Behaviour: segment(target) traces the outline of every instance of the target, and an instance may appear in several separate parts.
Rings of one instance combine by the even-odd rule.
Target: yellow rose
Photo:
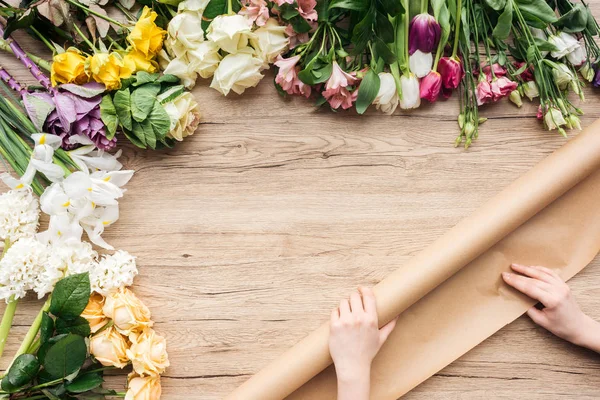
[[[102,309],[104,304],[104,298],[101,294],[93,293],[90,298],[88,304],[82,313],[81,316],[87,320],[90,325],[91,332],[94,333],[96,332],[108,322],[108,320],[104,314]]]
[[[100,363],[105,366],[113,366],[117,368],[124,368],[128,363],[127,351],[128,345],[127,339],[117,331],[114,327],[110,327],[91,337],[90,342],[90,352],[96,359]]]
[[[127,351],[127,355],[132,364],[134,371],[141,376],[148,375],[155,375],[162,374],[169,365],[168,355],[166,349],[166,339],[158,334],[151,328],[148,328],[138,334],[134,333],[130,335],[131,345]]]
[[[89,68],[92,77],[96,82],[103,83],[106,87],[107,90],[116,90],[121,88],[121,80],[129,78],[135,72],[135,68],[131,65],[126,65],[122,57],[118,53],[112,52],[114,53],[97,53],[92,56],[90,61]]]
[[[154,22],[158,14],[147,7],[144,7],[142,14],[127,38],[128,42],[132,45],[135,50],[140,52],[147,58],[151,58],[161,50],[163,43],[163,39],[166,33],[166,31],[158,27]]]
[[[103,311],[106,316],[113,319],[114,325],[118,331],[125,335],[129,335],[133,332],[141,332],[145,327],[150,327],[154,324],[150,319],[151,315],[149,310],[128,288],[121,288],[117,291],[112,293],[106,298]]]
[[[54,55],[53,62],[51,68],[51,81],[53,86],[55,86],[59,83],[69,83],[82,84],[88,82],[89,78],[85,70],[85,66],[87,58],[76,49],[70,47],[66,52]]]
[[[161,395],[161,391],[160,376],[153,376],[141,377],[135,376],[129,380],[127,394],[126,392],[125,400],[158,400]]]
[[[157,71],[157,65],[156,61],[149,60],[139,51],[134,50],[124,55],[123,59],[125,64],[128,68],[132,68],[136,71],[144,71],[149,73],[153,73]]]

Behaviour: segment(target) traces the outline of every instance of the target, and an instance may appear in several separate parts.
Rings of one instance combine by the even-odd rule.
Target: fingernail
[[[505,280],[506,280],[510,279],[511,275],[509,272],[502,272],[502,275]]]

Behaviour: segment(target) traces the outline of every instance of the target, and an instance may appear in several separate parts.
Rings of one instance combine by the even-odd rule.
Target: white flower
[[[565,32],[561,32],[556,35],[551,35],[548,39],[549,42],[555,46],[558,50],[551,51],[551,56],[554,58],[559,59],[564,57],[568,54],[574,51],[581,46],[577,38],[570,34]]]
[[[408,76],[404,75],[401,76],[400,79],[402,94],[400,100],[400,107],[403,109],[409,109],[418,108],[420,105],[420,94],[419,81],[414,74],[409,74]]]
[[[556,84],[560,90],[565,90],[572,81],[575,80],[575,77],[571,70],[564,64],[558,62],[552,70],[553,77]]]
[[[544,30],[538,28],[530,27],[529,28],[533,37],[537,38],[547,42],[548,38]],[[541,56],[544,57],[548,54],[548,51],[541,51]]]
[[[207,6],[210,2],[210,0],[186,0],[178,4],[178,12],[185,11],[194,11],[200,13],[198,14],[202,14]]]
[[[263,26],[254,31],[254,37],[251,38],[250,41],[255,50],[257,55],[262,58],[265,63],[270,64],[274,62],[278,55],[282,54],[288,47],[290,41],[285,32],[287,27],[279,25],[279,24],[275,18],[269,18]]]
[[[433,57],[432,53],[424,53],[417,49],[413,54],[409,56],[409,61],[410,71],[415,74],[418,78],[422,78],[426,76],[431,70],[433,63]]]
[[[113,155],[97,149],[95,145],[87,145],[68,152],[72,159],[82,171],[86,171],[91,170],[92,172],[98,170],[114,171],[122,169],[122,165],[118,160],[122,153],[122,150],[119,150]]]
[[[120,250],[111,255],[105,256],[90,270],[90,278],[92,291],[105,295],[114,290],[123,287],[132,285],[134,277],[138,274],[135,257],[125,251]]]
[[[217,68],[222,58],[219,52],[219,47],[214,42],[208,41],[200,43],[188,51],[187,56],[189,64],[188,68],[198,74],[203,78],[208,78],[212,77],[214,72]]]
[[[80,241],[83,233],[83,229],[80,225],[78,220],[65,213],[65,214],[54,215],[50,217],[48,230],[37,234],[36,237],[40,242],[47,244],[54,244],[73,241]]]
[[[173,100],[162,105],[169,116],[171,121],[169,136],[174,139],[181,141],[186,137],[193,134],[199,125],[201,116],[198,104],[193,95],[189,92],[185,92]]]
[[[62,139],[56,135],[44,134],[33,134],[30,136],[34,139],[35,145],[27,168],[21,179],[21,181],[27,185],[31,185],[37,171],[45,175],[52,183],[60,180],[64,177],[65,171],[59,166],[53,163],[53,155],[55,150],[60,146]]]
[[[222,49],[230,54],[234,54],[248,46],[248,41],[253,35],[251,31],[252,24],[250,20],[239,14],[233,15],[221,15],[214,18],[208,29],[207,38],[217,44]]]
[[[38,295],[39,299],[51,292],[58,281],[63,278],[70,275],[89,272],[96,263],[97,254],[89,243],[76,240],[71,240],[50,246],[50,254],[44,270],[37,279],[33,289]]]
[[[95,244],[101,247],[112,251],[115,248],[110,245],[101,237],[106,227],[111,225],[117,221],[119,217],[119,210],[118,206],[110,206],[108,207],[100,207],[93,210],[92,214],[80,220],[80,224],[87,234],[90,241]]]
[[[531,101],[535,98],[539,96],[539,90],[537,84],[533,81],[530,81],[523,83],[522,87],[525,95]]]
[[[25,297],[27,292],[38,285],[43,285],[43,283],[37,281],[44,279],[43,273],[48,262],[49,257],[48,246],[41,243],[34,238],[30,237],[20,239],[11,246],[0,261],[0,298],[8,302],[13,298],[16,299]]]
[[[173,57],[180,58],[186,55],[189,50],[194,48],[200,43],[204,42],[204,33],[201,27],[202,19],[201,13],[192,11],[182,11],[177,14],[169,23],[167,30],[168,35],[165,41],[165,46],[167,50]]]
[[[380,110],[386,114],[391,115],[396,109],[399,103],[399,98],[394,78],[392,74],[387,72],[382,72],[378,74],[380,79],[380,86],[378,94],[372,104],[375,104],[377,109]]]
[[[187,88],[190,89],[194,87],[197,79],[197,73],[192,69],[190,64],[186,57],[182,58],[175,58],[169,62],[165,68],[164,66],[164,74],[170,74],[178,77],[183,85]]]
[[[566,125],[566,122],[563,116],[561,111],[557,108],[551,107],[544,115],[544,120],[546,127],[550,130],[556,129],[563,125]]]
[[[210,87],[211,87],[226,95],[232,90],[238,94],[242,94],[247,88],[256,86],[263,77],[260,72],[264,65],[262,60],[254,56],[252,49],[248,47],[235,54],[230,54],[224,57],[216,70]]]
[[[4,240],[9,239],[10,242],[14,242],[22,238],[34,236],[37,230],[40,210],[37,198],[33,196],[31,190],[12,190],[0,195],[0,239]]]
[[[575,49],[566,56],[568,61],[573,65],[573,66],[578,67],[585,63],[587,60],[587,54],[585,46],[580,46]]]

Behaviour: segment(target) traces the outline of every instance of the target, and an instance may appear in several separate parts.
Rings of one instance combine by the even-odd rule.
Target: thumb
[[[381,328],[379,332],[380,338],[380,346],[384,344],[388,337],[394,329],[396,325],[398,318],[398,316]]]
[[[534,306],[529,309],[528,308],[527,314],[535,323],[545,328],[548,324],[548,320],[547,316],[543,310],[539,310]]]

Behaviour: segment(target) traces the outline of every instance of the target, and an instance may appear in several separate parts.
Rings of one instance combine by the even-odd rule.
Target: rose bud
[[[459,86],[460,82],[464,75],[464,71],[463,66],[461,62],[458,58],[442,57],[439,61],[438,67],[438,71],[441,75],[443,88],[448,89],[455,89]]]
[[[415,51],[419,50],[424,53],[431,53],[436,49],[440,39],[441,33],[441,28],[439,24],[431,14],[423,13],[415,16],[410,23],[409,28],[409,55],[412,55]]]
[[[425,99],[431,102],[435,102],[439,96],[441,88],[442,83],[441,79],[441,75],[436,71],[432,71],[423,78],[420,84],[420,98]]]
[[[103,314],[104,297],[100,294],[94,292],[90,297],[88,304],[80,316],[87,320],[90,326],[91,332],[94,333],[104,326],[108,321],[107,317]]]

